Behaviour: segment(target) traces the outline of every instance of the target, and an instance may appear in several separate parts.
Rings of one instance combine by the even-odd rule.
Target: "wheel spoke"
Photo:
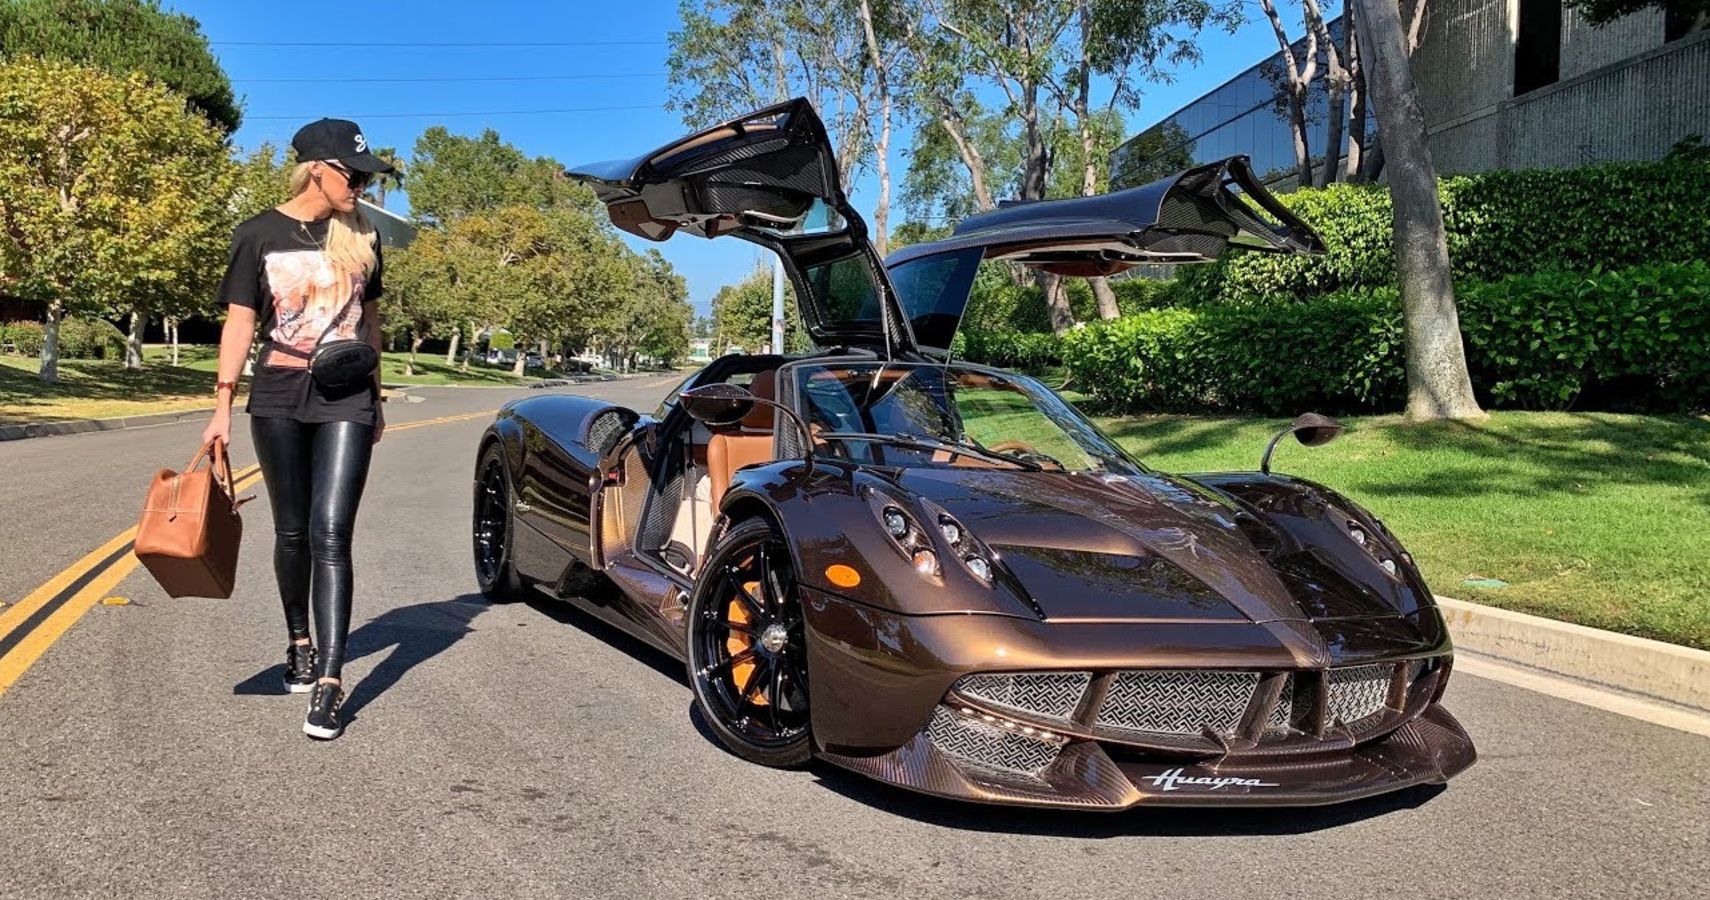
[[[724,578],[735,590],[736,597],[748,608],[758,622],[768,617],[762,602],[749,593],[740,572],[732,570],[725,573]]]
[[[729,620],[724,620],[723,624],[730,632],[755,638],[759,633],[748,625]]]
[[[780,718],[782,711],[784,672],[784,666],[775,662],[772,667],[770,704],[774,712],[773,721],[775,733],[781,733]]]
[[[750,647],[703,668],[699,673],[701,677],[706,678],[726,671],[743,662],[753,659],[756,655],[754,648]]]
[[[755,670],[751,673],[747,686],[742,689],[741,696],[742,701],[751,703],[760,695],[760,691],[765,685],[770,663],[763,658],[756,665]]]

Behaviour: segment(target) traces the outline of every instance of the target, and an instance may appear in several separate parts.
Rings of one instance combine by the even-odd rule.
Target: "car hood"
[[[991,548],[1050,621],[1183,621],[1275,623],[1315,632],[1326,644],[1370,643],[1375,629],[1382,644],[1399,646],[1435,643],[1440,627],[1434,610],[1376,572],[1362,572],[1313,547],[1292,541],[1231,498],[1194,482],[1153,473],[1123,476],[977,469],[912,469],[899,475],[901,486],[928,499],[953,515]]]

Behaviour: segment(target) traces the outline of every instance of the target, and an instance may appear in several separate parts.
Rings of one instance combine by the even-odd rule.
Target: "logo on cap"
[[[364,134],[358,133],[355,137],[355,146],[357,153],[366,152],[367,150],[366,140]]]

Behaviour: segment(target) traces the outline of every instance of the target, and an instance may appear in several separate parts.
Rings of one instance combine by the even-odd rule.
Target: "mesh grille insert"
[[[1044,672],[1008,674],[976,674],[963,677],[956,682],[953,689],[963,695],[996,707],[1065,721],[1071,717],[1091,681],[1091,674],[1087,672]]]
[[[995,770],[1036,776],[1054,762],[1059,752],[1058,745],[1033,740],[958,714],[943,706],[938,706],[926,729],[927,737],[938,750],[966,763]]]
[[[1259,673],[1204,670],[1123,671],[1115,676],[1097,718],[1097,726],[1122,730],[1149,733],[1198,736],[1206,729],[1221,735],[1234,734],[1258,684]]]
[[[1352,725],[1368,717],[1381,714],[1385,710],[1389,687],[1394,670],[1392,662],[1369,665],[1329,669],[1328,721],[1333,722],[1339,721]]]

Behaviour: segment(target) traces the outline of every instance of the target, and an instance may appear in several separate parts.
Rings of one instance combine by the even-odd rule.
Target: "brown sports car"
[[[951,237],[879,259],[838,180],[823,126],[807,102],[798,99],[691,136],[631,161],[593,165],[569,173],[592,186],[619,227],[647,238],[734,236],[774,250],[783,258],[815,354],[727,354],[691,376],[650,416],[595,399],[553,394],[509,404],[480,444],[474,492],[474,552],[481,589],[497,600],[536,591],[569,601],[682,660],[708,726],[738,755],[763,765],[798,766],[814,756],[897,786],[965,800],[1110,810],[1141,804],[1315,804],[1444,781],[1474,762],[1471,740],[1441,704],[1452,656],[1443,621],[1409,555],[1373,515],[1321,485],[1265,472],[1163,475],[1135,460],[1053,392],[1025,376],[950,360],[949,348],[981,260],[1000,259],[1070,275],[1114,272],[1136,264],[1208,261],[1232,246],[1282,254],[1318,251],[1319,239],[1261,189],[1241,156],[1108,196],[1012,205],[965,220]],[[1309,445],[1335,436],[1334,421],[1305,415],[1295,435]]]

